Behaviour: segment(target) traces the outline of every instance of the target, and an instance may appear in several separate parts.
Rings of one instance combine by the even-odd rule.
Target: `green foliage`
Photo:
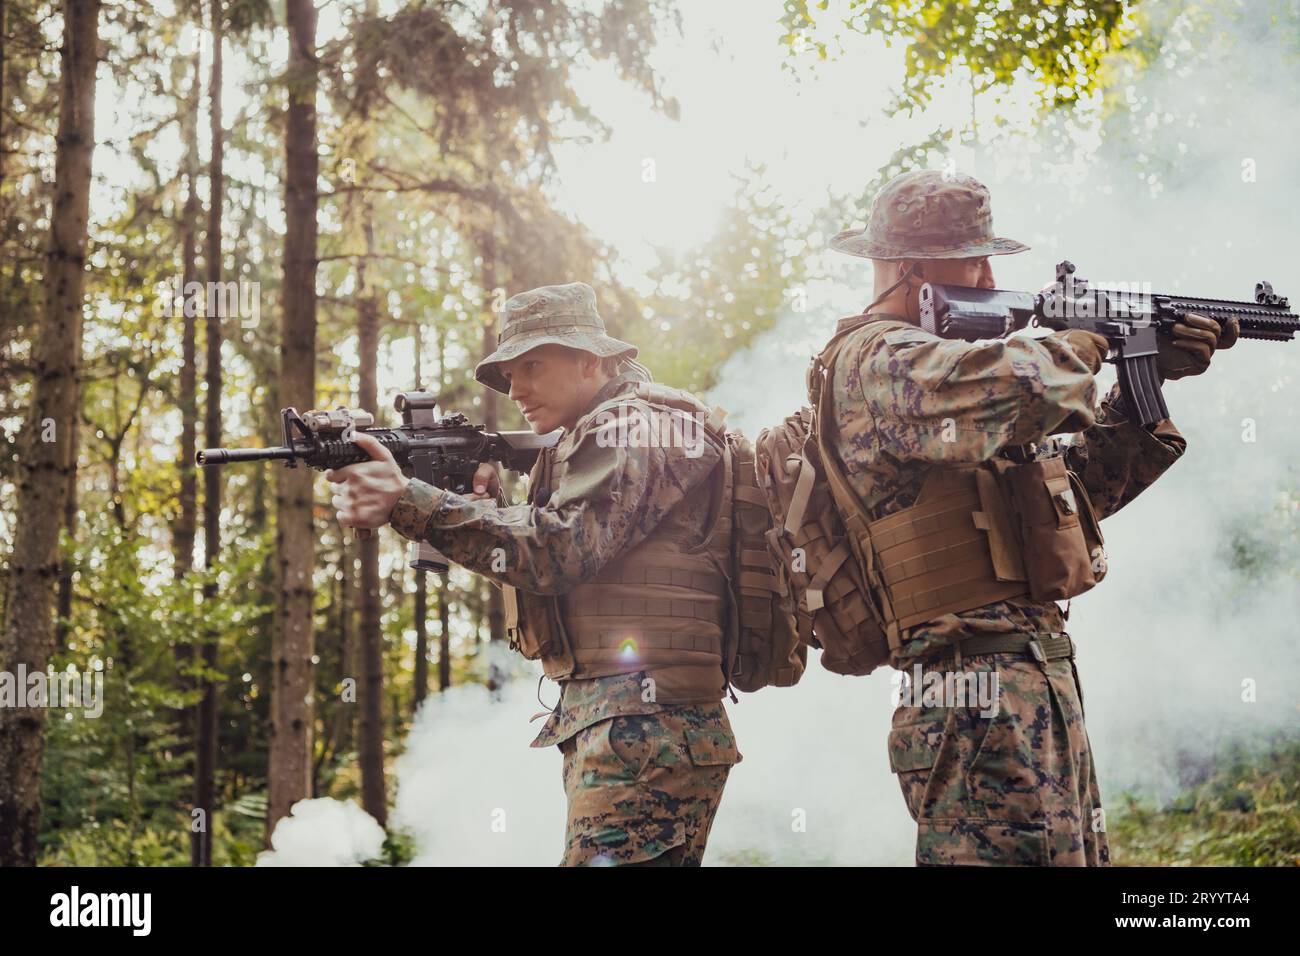
[[[1224,529],[1222,560],[1236,573],[1234,579],[1250,590],[1277,585],[1275,579],[1279,576],[1295,578],[1300,572],[1300,511],[1293,496],[1284,496],[1269,507],[1236,521]]]
[[[782,314],[797,305],[806,274],[807,241],[797,230],[780,197],[762,182],[763,169],[760,165],[739,180],[735,197],[710,241],[680,257],[659,249],[659,264],[650,272],[656,286],[645,307],[645,327],[633,340],[642,346],[640,358],[662,382],[700,393],[710,388],[725,361],[775,324]]]
[[[385,866],[392,867],[408,865],[415,858],[416,848],[414,838],[409,834],[397,831],[388,831],[385,836],[381,859],[366,862],[362,865],[369,866]]]
[[[219,682],[219,722],[223,728],[239,725],[239,716],[252,707],[246,695],[234,696],[224,671],[205,668],[196,654],[182,656],[184,648],[194,652],[204,639],[216,640],[223,651],[218,668],[239,662],[241,645],[250,639],[245,622],[265,611],[259,592],[247,586],[267,559],[265,548],[233,553],[214,569],[179,582],[150,555],[150,547],[124,531],[111,514],[100,513],[90,522],[84,544],[70,552],[79,591],[66,645],[51,662],[56,671],[73,670],[102,679],[102,712],[51,710],[45,771],[44,857],[53,862],[83,865],[169,865],[189,862],[188,812],[192,755],[185,750],[184,711],[198,702],[200,693],[190,688],[199,676]],[[237,753],[261,735],[246,726],[240,739],[231,741],[230,753]],[[199,603],[197,594],[206,580],[213,582],[223,599]],[[254,769],[264,774],[264,756]]]
[[[1289,736],[1279,738],[1257,753],[1239,747],[1224,756],[1214,776],[1163,808],[1128,794],[1122,798],[1122,809],[1107,820],[1113,862],[1117,865],[1148,866],[1186,865],[1201,866],[1300,866],[1300,739]]]
[[[1039,102],[1046,108],[1071,106],[1095,91],[1102,58],[1128,41],[1133,32],[1129,14],[1136,0],[1055,0],[1045,3],[1034,0],[1002,0],[996,4],[958,0],[849,0],[847,17],[837,25],[854,33],[883,35],[887,44],[906,43],[905,75],[891,113],[922,109],[930,102],[933,86],[960,66],[969,70],[979,89],[1009,85],[1019,75],[1027,75],[1037,83]],[[841,34],[837,31],[829,42],[818,34],[828,1],[787,0],[782,21],[786,31],[781,40],[796,57],[811,49],[822,60],[831,55],[830,42],[839,45]]]

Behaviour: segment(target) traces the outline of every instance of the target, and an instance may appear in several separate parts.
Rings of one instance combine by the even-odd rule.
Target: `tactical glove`
[[[1233,318],[1221,326],[1214,320],[1195,313],[1189,313],[1173,326],[1173,337],[1158,336],[1157,370],[1162,380],[1173,380],[1202,373],[1208,368],[1213,354],[1216,350],[1229,348],[1236,343],[1239,333],[1239,319]]]
[[[1064,340],[1075,354],[1089,367],[1094,376],[1098,373],[1109,350],[1108,340],[1102,335],[1077,329],[1069,329],[1052,333],[1057,337]]]

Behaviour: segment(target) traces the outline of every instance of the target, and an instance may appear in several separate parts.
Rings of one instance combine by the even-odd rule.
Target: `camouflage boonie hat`
[[[475,377],[479,382],[499,392],[509,393],[510,385],[498,366],[543,345],[556,344],[591,353],[601,357],[636,357],[637,347],[607,335],[603,321],[597,311],[594,291],[587,283],[576,282],[562,285],[545,286],[514,295],[506,301],[498,338],[498,348],[476,366]]]
[[[831,248],[850,255],[881,260],[918,259],[950,259],[1019,253],[1030,248],[1016,240],[994,237],[989,191],[983,184],[969,176],[958,174],[946,178],[942,171],[922,170],[901,174],[885,185],[874,199],[867,225],[862,230],[843,230],[830,241]]]

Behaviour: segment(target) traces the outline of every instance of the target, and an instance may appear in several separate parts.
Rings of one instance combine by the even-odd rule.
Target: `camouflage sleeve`
[[[411,480],[389,522],[406,537],[428,541],[448,558],[495,581],[538,594],[560,594],[597,574],[604,565],[649,535],[669,511],[710,474],[721,455],[709,440],[690,448],[621,446],[598,441],[597,430],[588,423],[575,433],[566,462],[566,472],[545,506],[523,505],[499,507]]]
[[[1186,441],[1168,418],[1147,428],[1131,422],[1126,415],[1118,383],[1102,403],[1094,425],[1075,435],[1067,451],[1067,466],[1081,478],[1098,518],[1104,518],[1120,510],[1164,473],[1185,451]]]
[[[900,459],[945,463],[976,463],[991,458],[1003,447],[1039,441],[1068,422],[1072,431],[1093,425],[1097,385],[1089,368],[1061,337],[1016,336],[1003,340],[974,343],[944,339],[918,328],[905,328],[867,338],[858,357],[858,377],[866,405],[875,420],[883,450]]]

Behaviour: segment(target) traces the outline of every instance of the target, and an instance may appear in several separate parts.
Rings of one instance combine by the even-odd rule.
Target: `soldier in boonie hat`
[[[588,352],[602,358],[636,358],[637,347],[608,335],[597,309],[594,290],[587,283],[575,282],[561,285],[545,286],[514,295],[506,301],[498,336],[498,348],[476,366],[475,377],[479,382],[499,392],[509,393],[510,385],[499,366],[540,346],[554,344]]]
[[[917,292],[924,281],[993,289],[994,283],[988,256],[1019,253],[1030,248],[1022,242],[994,235],[989,189],[968,175],[922,169],[902,174],[889,181],[876,196],[865,228],[841,231],[829,243],[833,250],[875,261],[875,299],[863,312],[885,312],[919,320]]]
[[[884,186],[874,200],[867,225],[863,229],[842,231],[831,240],[831,248],[850,255],[881,260],[919,259],[955,259],[1019,253],[1030,248],[1017,240],[995,237],[993,228],[989,190],[981,183],[965,174],[947,174],[930,169],[900,174]]]

